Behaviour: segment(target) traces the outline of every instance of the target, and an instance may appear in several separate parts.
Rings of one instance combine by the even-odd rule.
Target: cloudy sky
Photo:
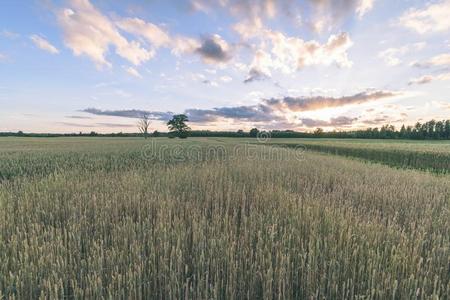
[[[151,114],[152,129],[165,130],[165,122],[174,113],[187,113],[193,129],[232,130],[251,128],[309,130],[320,127],[328,130],[374,127],[386,124],[411,124],[421,120],[450,118],[450,0],[419,1],[413,0],[390,1],[386,0],[186,0],[182,1],[144,0],[123,1],[115,0],[2,0],[0,7],[0,131],[65,132],[91,131],[106,132],[135,132],[138,117],[144,113]]]

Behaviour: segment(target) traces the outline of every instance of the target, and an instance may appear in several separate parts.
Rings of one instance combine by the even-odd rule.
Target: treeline
[[[115,133],[108,133],[104,134],[95,132],[94,131],[86,133],[81,132],[79,133],[66,133],[62,134],[60,133],[25,133],[20,131],[18,132],[0,132],[0,137],[16,136],[17,137],[73,137],[140,137],[143,135],[140,133],[121,133],[123,132]]]
[[[438,121],[433,120],[423,123],[418,122],[413,126],[402,125],[400,129],[395,128],[393,125],[385,125],[380,128],[368,128],[363,130],[347,131],[334,131],[324,132],[321,128],[317,128],[314,132],[300,132],[289,130],[274,130],[270,131],[270,137],[275,138],[350,138],[373,139],[450,139],[450,120],[446,120]],[[236,132],[198,131],[192,131],[190,136],[201,137],[256,137],[262,132],[256,128],[254,128],[247,132],[240,130]]]
[[[270,137],[275,138],[349,138],[372,139],[420,139],[439,140],[450,139],[450,120],[446,120],[438,121],[433,120],[423,123],[418,122],[413,126],[402,125],[399,129],[391,125],[385,125],[380,128],[368,128],[363,130],[345,131],[330,131],[326,132],[319,128],[312,132],[301,132],[290,130],[274,130],[270,131]],[[142,133],[111,133],[103,134],[94,132],[84,133],[83,132],[77,133],[58,134],[46,133],[25,133],[21,131],[17,132],[0,132],[0,136],[38,137],[72,137],[76,136],[87,137],[142,137]],[[242,130],[234,131],[227,131],[193,130],[189,132],[189,137],[244,137],[242,138],[256,137],[263,132],[254,127],[248,132]],[[155,131],[148,136],[155,137],[172,137],[169,133]]]
[[[385,125],[380,128],[369,128],[365,130],[350,132],[341,132],[323,133],[324,136],[332,134],[330,137],[341,137],[338,135],[352,135],[356,138],[392,139],[436,139],[434,140],[450,139],[450,120],[446,120],[438,121],[432,120],[424,123],[417,122],[414,126],[408,126],[402,125],[400,129],[396,129],[393,125]]]
[[[141,137],[144,135],[141,133],[125,133],[121,132],[117,133],[98,133],[93,131],[86,133],[82,132],[78,133],[25,133],[21,131],[17,132],[0,132],[0,137],[6,137],[10,136],[21,137]],[[250,137],[250,132],[236,131],[212,131],[206,130],[198,131],[192,130],[194,131],[189,131],[189,136],[192,137]],[[168,132],[163,132],[156,131],[147,134],[150,137],[174,137]]]

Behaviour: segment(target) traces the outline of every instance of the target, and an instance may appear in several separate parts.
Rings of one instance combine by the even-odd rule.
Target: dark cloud
[[[278,119],[273,115],[272,111],[269,107],[262,105],[256,105],[254,106],[221,107],[212,109],[189,109],[185,111],[191,121],[196,122],[209,122],[214,121],[220,118],[234,119],[242,121],[266,122]]]
[[[415,84],[420,85],[426,84],[432,82],[434,79],[434,77],[430,75],[426,75],[419,78],[413,79],[409,81],[408,85],[410,85],[410,86]]]
[[[82,127],[86,128],[101,127],[116,127],[114,128],[121,127],[128,127],[126,128],[132,127],[136,127],[135,125],[125,124],[109,123],[105,123],[85,124],[77,123],[67,122],[60,122],[56,123],[59,124],[72,127]]]
[[[140,110],[133,109],[129,110],[102,110],[94,108],[86,108],[88,109],[81,110],[81,112],[90,113],[90,114],[107,116],[111,116],[131,118],[140,118],[145,115],[149,115],[149,119],[158,120],[164,121],[168,120],[172,117],[173,113],[169,112],[160,112]]]
[[[214,86],[218,86],[218,84],[214,81],[210,81],[212,80],[204,79],[206,80],[202,80],[202,83],[206,85]]]
[[[337,17],[349,13],[349,11],[353,11],[355,6],[360,1],[356,0],[309,0],[308,2],[318,9],[327,9],[331,10],[333,15]]]
[[[262,105],[256,105],[252,106],[221,107],[210,109],[187,109],[184,113],[188,116],[190,121],[200,123],[211,122],[221,118],[234,119],[244,121],[252,121],[256,122],[271,121],[277,118],[272,113],[272,108]],[[99,115],[132,118],[139,118],[146,114],[150,115],[150,119],[165,121],[172,117],[173,113],[167,112],[158,112],[130,109],[132,110],[101,110],[93,108],[88,108],[81,111],[84,112]]]
[[[126,124],[107,123],[97,123],[98,126],[103,127],[121,127],[125,128],[136,127],[136,125]]]
[[[349,126],[353,124],[354,122],[358,120],[358,118],[351,118],[343,116],[339,116],[341,117],[331,118],[329,121],[321,120],[306,118],[301,118],[300,120],[304,126],[309,127],[340,127]]]
[[[310,0],[304,1],[282,0],[232,0],[222,1],[200,0],[190,0],[191,5],[191,9],[205,12],[216,11],[220,9],[226,10],[233,16],[249,20],[251,24],[255,24],[259,20],[263,20],[277,18],[286,18],[292,22],[298,23],[298,18],[300,15],[304,25],[314,30],[318,30],[318,24],[322,23],[325,30],[331,26],[336,27],[348,18],[354,15],[361,17],[371,10],[375,0]]]
[[[387,124],[385,123],[389,122],[389,118],[386,116],[382,116],[384,117],[380,117],[373,119],[363,120],[360,122],[366,125],[374,125]]]
[[[347,18],[351,16],[356,13],[360,18],[369,11],[371,10],[374,1],[348,0],[309,0],[310,8],[320,18],[324,18],[328,19],[331,23],[331,25],[336,25],[341,23]]]
[[[446,73],[442,73],[435,75],[425,75],[419,78],[416,78],[409,81],[408,85],[412,85],[416,84],[417,85],[421,85],[430,83],[434,81],[443,81],[450,80],[450,72],[444,72]]]
[[[208,62],[225,62],[231,59],[231,54],[225,41],[223,41],[219,36],[215,35],[213,36],[209,36],[203,37],[201,46],[195,51],[204,58],[203,59]]]
[[[414,67],[424,69],[429,69],[432,65],[428,62],[415,62],[411,63],[411,66]]]
[[[85,116],[71,115],[73,116],[66,116],[66,118],[75,119],[92,119],[91,117]]]
[[[185,111],[185,112],[188,117],[190,121],[195,122],[203,122],[201,123],[214,121],[219,117],[216,115],[214,110],[198,109],[189,109]]]
[[[245,122],[265,122],[269,127],[269,124],[286,124],[287,120],[283,115],[287,111],[299,112],[302,111],[310,111],[333,107],[337,107],[352,104],[359,104],[391,97],[398,95],[398,93],[386,91],[374,91],[360,93],[350,96],[338,97],[340,98],[318,96],[316,97],[286,97],[278,99],[273,98],[267,100],[263,100],[258,104],[227,107],[218,107],[210,109],[188,109],[183,112],[188,116],[190,121],[198,124],[212,122],[222,119],[235,120]],[[128,110],[101,110],[93,108],[88,108],[80,111],[91,114],[131,118],[141,118],[145,113],[149,115],[151,119],[165,121],[171,118],[174,113],[166,112],[149,111],[132,109]],[[359,118],[337,117],[327,121],[304,118],[300,119],[305,126],[310,127],[320,127],[349,126]]]
[[[258,81],[268,79],[269,77],[268,75],[261,71],[256,68],[251,68],[248,76],[244,81],[244,83],[249,83],[254,81]]]
[[[207,11],[222,9],[228,10],[232,15],[253,20],[257,18],[265,19],[279,17],[288,17],[291,21],[295,21],[300,14],[304,20],[309,16],[326,18],[330,23],[334,24],[338,23],[355,13],[361,16],[368,12],[372,6],[364,6],[363,3],[373,3],[373,1],[349,0],[312,0],[304,1],[282,0],[232,0],[222,1],[200,0],[190,0],[191,5],[190,8],[194,10]]]
[[[74,123],[68,122],[57,122],[57,124],[64,125],[64,126],[77,127],[83,127],[90,128],[95,127],[95,125],[87,124]]]
[[[324,108],[337,107],[353,104],[360,104],[392,97],[397,96],[398,93],[387,91],[375,91],[371,92],[364,92],[349,96],[345,96],[337,98],[333,97],[315,96],[317,97],[285,97],[281,99],[272,98],[264,101],[266,105],[278,110],[303,111],[308,111],[319,110]]]
[[[190,8],[194,10],[200,10],[207,11],[221,9],[227,9],[232,15],[242,17],[250,18],[261,17],[275,17],[278,11],[279,12],[287,13],[292,12],[293,0],[232,0],[222,1],[200,0],[191,0]]]
[[[282,99],[275,99],[265,100],[258,105],[248,106],[226,107],[222,107],[211,109],[189,109],[185,111],[191,121],[202,123],[215,121],[220,118],[240,120],[241,121],[266,122],[275,121],[280,122],[284,122],[285,118],[279,116],[276,112],[281,112],[286,109],[293,111],[308,111],[331,107],[335,107],[353,104],[358,104],[390,97],[396,96],[398,93],[383,91],[375,91],[373,92],[365,92],[356,94],[352,96],[347,96],[338,98],[328,97],[310,97],[298,98],[286,97]],[[356,118],[339,117],[333,118],[329,121],[314,120],[305,118],[301,120],[305,126],[311,127],[320,126],[346,126],[350,125],[358,119]]]

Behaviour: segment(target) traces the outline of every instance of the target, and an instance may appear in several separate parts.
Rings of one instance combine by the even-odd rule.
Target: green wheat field
[[[450,142],[433,142],[275,139],[261,143],[255,139],[211,138],[190,138],[186,140],[159,138],[142,139],[132,138],[0,138],[0,299],[98,299],[437,299],[449,299],[450,292]]]

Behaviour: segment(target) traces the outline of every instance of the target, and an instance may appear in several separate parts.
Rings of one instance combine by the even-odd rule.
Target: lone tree
[[[322,128],[316,128],[315,132],[314,130],[314,135],[317,136],[321,136],[323,133],[324,132]]]
[[[168,121],[167,124],[170,131],[172,133],[176,136],[180,138],[187,138],[189,133],[190,127],[185,123],[189,121],[187,116],[183,114],[178,114],[180,115],[174,115],[171,120]]]
[[[259,132],[260,131],[256,128],[252,128],[249,133],[249,136],[252,137],[257,137]]]
[[[150,119],[148,114],[143,114],[141,118],[138,122],[138,126],[139,130],[143,135],[146,140],[148,136],[148,131],[150,124]]]

